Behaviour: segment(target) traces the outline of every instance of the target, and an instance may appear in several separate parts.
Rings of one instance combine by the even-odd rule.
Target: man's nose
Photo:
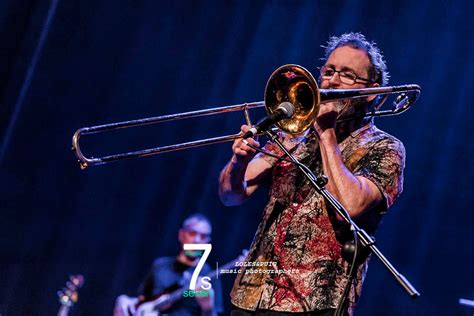
[[[330,85],[333,86],[337,86],[341,84],[340,77],[338,72],[334,72],[334,74],[330,77],[329,82]]]
[[[194,243],[201,243],[203,242],[203,238],[201,234],[196,234],[194,237]]]

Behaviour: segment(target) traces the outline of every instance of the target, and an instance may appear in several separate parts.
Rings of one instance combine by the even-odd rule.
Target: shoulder
[[[159,257],[154,260],[152,265],[154,269],[158,268],[171,266],[175,261],[177,259],[174,257]]]
[[[204,264],[202,270],[205,273],[209,273],[212,269],[212,268],[207,262],[205,263]]]
[[[404,156],[405,154],[405,148],[401,140],[390,134],[378,128],[374,125],[368,130],[365,136],[367,137],[369,142],[371,143],[373,147],[378,148],[383,148],[387,150],[393,150],[399,153]]]

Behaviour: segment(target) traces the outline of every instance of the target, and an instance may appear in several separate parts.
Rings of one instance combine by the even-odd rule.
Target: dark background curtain
[[[4,0],[0,2],[0,206],[1,210],[0,315],[54,315],[58,308],[56,293],[71,273],[83,273],[87,280],[73,315],[110,315],[115,298],[122,293],[133,294],[155,257],[177,254],[176,232],[185,215],[198,211],[208,215],[214,224],[213,249],[209,263],[223,263],[236,257],[242,248],[248,248],[258,225],[267,194],[264,189],[241,207],[223,207],[217,196],[217,175],[232,153],[228,143],[80,170],[70,149],[71,136],[78,127],[261,100],[267,78],[278,66],[288,63],[302,64],[316,75],[328,36],[359,30],[383,49],[391,74],[390,85],[418,83],[423,89],[419,102],[403,116],[376,120],[377,125],[405,142],[407,153],[404,193],[386,216],[377,235],[378,246],[392,262],[423,294],[418,300],[410,300],[374,256],[356,315],[470,315],[473,311],[458,305],[458,297],[474,299],[472,182],[473,124],[472,116],[473,82],[473,24],[469,1],[181,1],[100,0],[52,1]],[[83,138],[84,151],[96,155],[179,142],[238,131],[244,120],[242,112]],[[234,277],[223,278],[228,311],[228,294]],[[256,112],[254,120],[264,114]]]

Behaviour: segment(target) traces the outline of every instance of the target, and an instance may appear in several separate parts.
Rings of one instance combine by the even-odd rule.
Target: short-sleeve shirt
[[[231,294],[231,301],[237,307],[248,310],[262,309],[289,312],[304,312],[336,308],[340,300],[348,278],[349,264],[342,258],[341,249],[345,242],[353,238],[346,225],[336,220],[335,213],[293,163],[260,154],[256,158],[263,158],[272,165],[271,182],[269,198],[246,261],[262,263],[263,269],[256,271],[253,267],[242,270],[237,276]],[[357,176],[365,177],[376,185],[383,197],[382,202],[356,219],[357,224],[370,234],[374,234],[382,216],[402,192],[405,151],[402,143],[394,137],[380,130],[371,123],[352,133],[339,144],[343,161],[348,170]],[[280,138],[293,155],[312,170],[315,175],[323,175],[322,162],[317,138],[313,130],[304,137],[293,138],[281,133]],[[352,310],[360,294],[368,259],[359,266],[354,286],[351,291],[349,309]],[[274,142],[268,141],[264,149],[281,157],[283,154]],[[265,266],[270,261],[272,268]]]
[[[145,279],[139,291],[140,295],[144,295],[146,299],[152,298],[167,289],[176,286],[182,279],[186,270],[191,276],[195,268],[183,264],[174,257],[160,257],[155,260],[149,273]],[[201,316],[201,309],[195,298],[189,297],[184,297],[176,302],[167,310],[163,312],[163,315],[178,316]],[[214,306],[216,313],[223,313],[222,288],[221,284],[219,280],[212,280],[211,282],[215,297]],[[200,272],[200,276],[206,276],[211,270],[209,265],[205,264]]]

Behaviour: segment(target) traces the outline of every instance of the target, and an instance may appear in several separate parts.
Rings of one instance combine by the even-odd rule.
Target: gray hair
[[[210,220],[204,215],[200,213],[194,213],[186,218],[183,222],[182,227],[184,229],[188,228],[193,222],[200,221],[206,222],[212,230],[212,226]]]
[[[349,32],[351,33],[346,33],[339,36],[332,36],[327,43],[327,46],[323,46],[325,49],[325,60],[327,60],[332,52],[336,49],[343,46],[349,46],[355,48],[364,50],[367,54],[371,62],[371,66],[368,71],[369,79],[372,81],[377,83],[381,86],[387,86],[389,79],[389,75],[385,61],[381,51],[377,46],[375,42],[369,42],[364,35],[358,32]]]

